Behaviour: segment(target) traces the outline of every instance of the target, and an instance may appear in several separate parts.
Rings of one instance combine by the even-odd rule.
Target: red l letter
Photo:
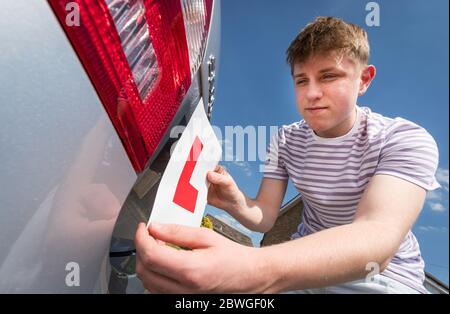
[[[185,164],[183,169],[174,195],[173,202],[178,205],[193,213],[194,213],[195,209],[198,192],[190,183],[193,171],[195,167],[199,156],[203,148],[203,144],[197,135],[194,141],[193,145],[192,145],[188,159]]]

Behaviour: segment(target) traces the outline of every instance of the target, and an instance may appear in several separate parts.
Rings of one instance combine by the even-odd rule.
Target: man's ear
[[[376,70],[375,66],[371,65],[368,65],[363,68],[361,75],[361,78],[359,90],[359,94],[360,96],[364,94],[366,92],[372,81],[375,78],[376,74]]]

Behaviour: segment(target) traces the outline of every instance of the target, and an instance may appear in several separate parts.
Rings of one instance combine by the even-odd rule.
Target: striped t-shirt
[[[278,133],[271,141],[267,153],[264,177],[283,180],[290,178],[302,197],[304,206],[301,223],[292,238],[298,238],[328,228],[351,223],[362,195],[371,177],[377,174],[387,174],[409,181],[427,190],[432,190],[440,186],[435,178],[438,161],[438,149],[433,137],[423,128],[407,120],[400,118],[388,118],[373,112],[368,107],[357,107],[357,119],[351,130],[345,135],[335,138],[322,138],[316,135],[304,120],[281,128]],[[398,281],[423,293],[427,292],[423,285],[424,277],[424,264],[418,243],[414,235],[409,231],[396,254],[382,274]]]

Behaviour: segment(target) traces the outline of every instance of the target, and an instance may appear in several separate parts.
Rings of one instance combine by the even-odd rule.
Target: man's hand
[[[207,199],[209,204],[226,211],[245,227],[253,231],[262,232],[266,232],[270,230],[278,216],[279,210],[286,191],[287,181],[267,178],[263,179],[256,199],[252,199],[246,196],[239,188],[229,173],[222,166],[217,166],[215,170],[208,172],[207,178],[210,183]]]
[[[246,197],[239,189],[233,178],[231,176],[222,166],[217,166],[215,171],[208,171],[207,178],[210,183],[208,191],[207,202],[211,205],[224,210],[230,213],[230,214],[238,212],[246,207]]]
[[[136,273],[143,283],[144,287],[152,293],[209,293],[242,292],[263,292],[266,286],[262,277],[265,273],[260,270],[260,260],[258,256],[258,249],[244,246],[231,241],[207,228],[196,228],[170,224],[164,225],[152,223],[148,230],[142,222],[138,227],[135,238],[137,256],[136,267]],[[191,250],[178,250],[165,244],[165,242],[193,249]]]

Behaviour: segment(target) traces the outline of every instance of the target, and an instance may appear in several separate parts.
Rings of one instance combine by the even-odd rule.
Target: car
[[[133,240],[137,224],[148,220],[160,179],[170,158],[170,149],[177,138],[170,135],[173,127],[187,124],[195,108],[203,104],[210,119],[214,102],[215,81],[220,55],[220,0],[52,0],[46,1],[4,0],[0,16],[1,62],[0,81],[3,89],[0,98],[0,209],[0,293],[143,293],[144,288],[135,274],[135,251]]]

